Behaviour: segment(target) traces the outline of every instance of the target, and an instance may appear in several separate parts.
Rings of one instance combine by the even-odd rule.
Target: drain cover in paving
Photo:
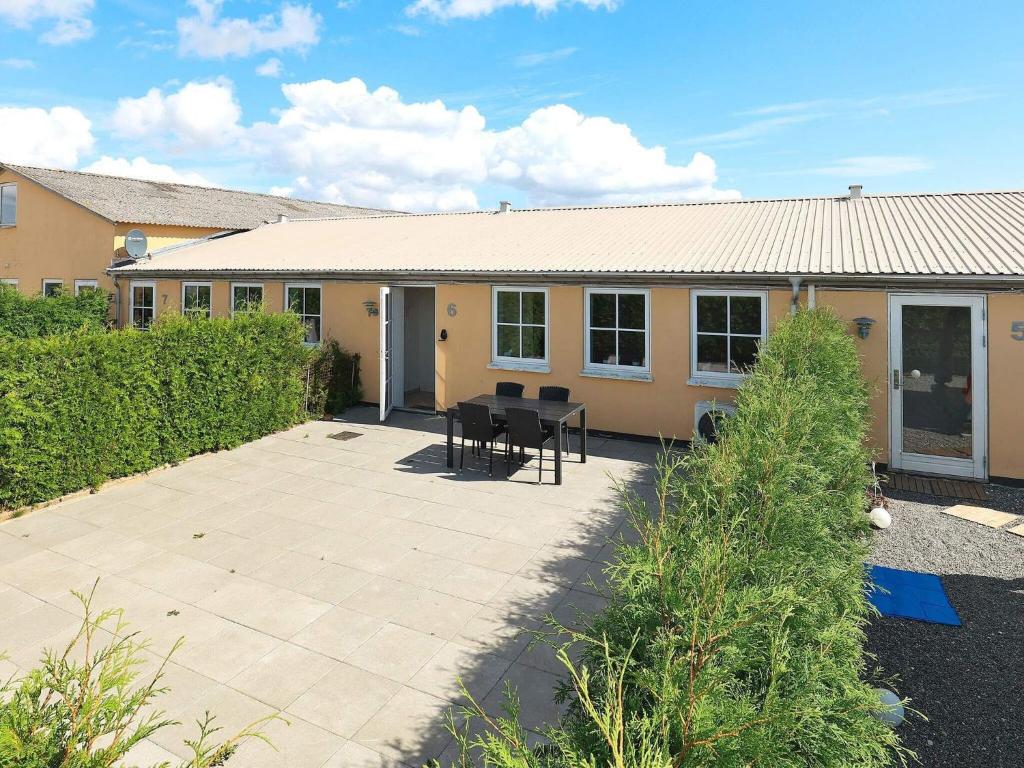
[[[363,433],[348,431],[344,431],[328,435],[329,438],[334,440],[345,441],[351,440],[361,436]]]

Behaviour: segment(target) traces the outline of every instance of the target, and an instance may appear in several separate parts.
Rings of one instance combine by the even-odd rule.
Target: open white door
[[[391,413],[394,403],[394,324],[392,300],[392,289],[388,287],[381,287],[380,292],[380,411],[379,418],[381,422],[385,421]]]
[[[893,469],[987,480],[987,357],[985,323],[985,297],[918,294],[890,296],[890,463]]]

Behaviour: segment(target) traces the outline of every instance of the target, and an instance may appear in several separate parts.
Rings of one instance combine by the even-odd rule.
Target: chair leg
[[[542,445],[539,449],[538,474],[538,484],[542,484],[543,460],[543,448]]]
[[[465,442],[464,436],[461,441],[460,456],[460,464],[459,468],[461,472],[464,467]]]
[[[490,441],[489,454],[489,458],[488,471],[489,477],[493,477],[493,470],[494,448],[494,440]]]

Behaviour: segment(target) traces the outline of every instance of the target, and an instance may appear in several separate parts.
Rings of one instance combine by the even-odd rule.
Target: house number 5
[[[1024,321],[1011,321],[1011,338],[1017,341],[1024,341]]]

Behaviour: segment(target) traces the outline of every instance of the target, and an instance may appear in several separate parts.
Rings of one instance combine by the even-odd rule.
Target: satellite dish
[[[132,259],[139,259],[146,255],[148,251],[148,243],[145,235],[140,229],[132,229],[126,234],[124,246],[127,253]]]

